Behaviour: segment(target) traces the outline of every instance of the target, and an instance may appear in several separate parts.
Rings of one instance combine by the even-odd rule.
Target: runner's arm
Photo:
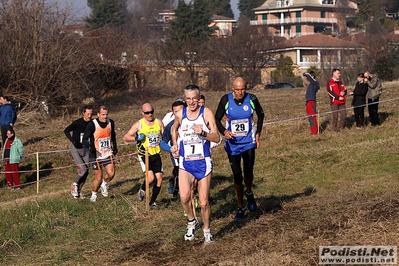
[[[85,131],[84,134],[82,142],[83,146],[90,150],[91,152],[95,151],[94,140],[93,134],[95,130],[95,127],[93,122],[91,121],[87,126]]]
[[[64,133],[66,136],[71,142],[72,143],[76,142],[75,141],[71,135],[70,132],[74,131],[76,127],[76,121],[73,121],[70,125],[65,128]]]
[[[136,134],[139,130],[139,121],[137,121],[137,122],[133,124],[129,131],[127,132],[123,138],[124,141],[129,142],[133,142],[137,141],[136,138]]]
[[[115,126],[115,122],[112,120],[110,120],[111,124],[111,132],[112,146],[113,154],[116,155],[118,153],[116,137]]]
[[[226,129],[223,125],[222,122],[222,120],[225,114],[225,107],[228,102],[228,93],[221,98],[217,110],[215,114],[215,120],[217,127],[217,128],[223,136]]]
[[[205,137],[204,135],[203,137],[207,140],[211,142],[219,142],[220,136],[218,132],[218,129],[216,125],[215,118],[212,111],[209,108],[205,107],[204,113],[205,121],[207,124],[210,130],[210,133],[206,133]]]

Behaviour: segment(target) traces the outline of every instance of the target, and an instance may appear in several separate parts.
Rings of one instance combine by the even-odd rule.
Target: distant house
[[[326,69],[352,67],[359,66],[361,54],[363,48],[357,43],[344,40],[334,37],[317,33],[316,34],[303,36],[291,39],[275,44],[273,48],[266,52],[273,54],[276,59],[278,56],[282,55],[291,57],[294,65],[297,65],[299,70],[307,69],[313,66],[319,69]]]
[[[257,19],[250,22],[251,25],[258,26],[266,33],[288,38],[313,34],[328,31],[332,33],[341,32],[346,29],[346,18],[357,11],[357,3],[352,0],[345,0],[341,1],[331,0],[268,0],[259,7],[253,9]]]
[[[218,28],[217,29],[214,34],[215,35],[219,37],[223,37],[232,36],[233,34],[233,28],[236,24],[237,22],[236,20],[231,18],[213,14],[211,18],[213,22],[209,25],[211,26],[215,26]]]
[[[158,12],[156,17],[153,22],[148,24],[149,29],[153,30],[157,32],[160,32],[163,38],[167,38],[167,32],[170,27],[170,21],[171,21],[177,18],[175,13],[175,9],[165,9]],[[221,37],[232,36],[234,27],[237,21],[234,19],[214,14],[211,16],[212,22],[209,26],[216,26],[217,30],[215,31],[214,35]]]

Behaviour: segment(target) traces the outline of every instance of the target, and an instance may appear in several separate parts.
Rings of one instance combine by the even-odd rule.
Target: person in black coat
[[[365,78],[363,73],[361,73],[357,75],[358,82],[356,84],[354,91],[349,93],[349,95],[353,95],[352,106],[354,107],[354,111],[357,129],[358,128],[364,127],[365,123],[364,122],[364,111],[366,103],[366,97],[368,90],[368,88],[367,83],[364,82],[364,78]]]

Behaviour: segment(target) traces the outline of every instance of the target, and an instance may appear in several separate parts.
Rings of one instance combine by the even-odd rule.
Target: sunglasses
[[[154,110],[150,110],[152,111],[142,112],[147,115],[152,114],[154,114]]]

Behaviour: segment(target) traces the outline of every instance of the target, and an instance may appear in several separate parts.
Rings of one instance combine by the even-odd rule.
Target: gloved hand
[[[137,134],[136,132],[136,138],[135,136],[137,142],[138,141],[142,141],[144,139],[145,135],[143,133]]]
[[[77,141],[73,142],[73,144],[76,149],[80,149],[84,147],[83,146],[80,142],[75,142]]]
[[[116,146],[114,146],[112,150],[113,150],[113,155],[116,155],[118,152],[118,150]]]

